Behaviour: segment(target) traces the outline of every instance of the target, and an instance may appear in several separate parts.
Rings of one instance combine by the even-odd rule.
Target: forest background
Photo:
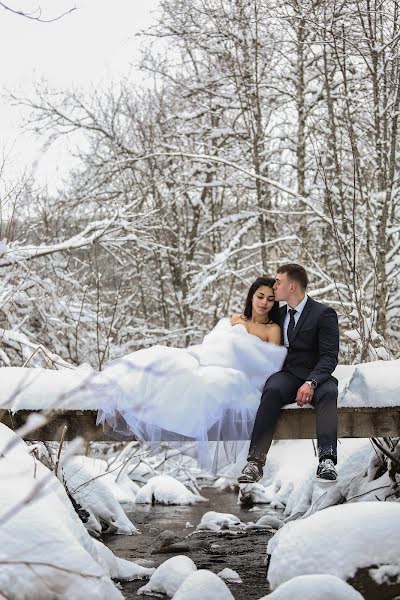
[[[94,92],[55,88],[41,82],[32,96],[13,95],[15,105],[30,109],[29,127],[49,143],[75,139],[75,164],[62,191],[48,193],[30,175],[11,181],[6,176],[6,159],[1,166],[0,279],[0,365],[85,363],[101,368],[107,360],[156,343],[181,346],[197,342],[222,317],[241,310],[248,286],[257,275],[274,273],[279,263],[301,262],[310,273],[312,297],[337,309],[341,327],[341,363],[396,358],[400,349],[400,196],[399,173],[400,45],[400,2],[391,0],[285,0],[161,0],[153,25],[142,34],[141,85],[127,77]]]

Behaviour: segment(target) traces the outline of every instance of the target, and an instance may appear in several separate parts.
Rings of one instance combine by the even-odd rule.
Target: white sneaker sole
[[[319,483],[326,484],[333,484],[337,482],[338,480],[337,478],[332,480],[322,478],[318,477],[316,477],[316,481]]]
[[[262,478],[262,476],[259,477],[259,478],[253,481],[248,481],[242,480],[244,481],[239,480],[241,479],[239,476],[238,480],[238,484],[241,485],[252,485],[259,482]]]

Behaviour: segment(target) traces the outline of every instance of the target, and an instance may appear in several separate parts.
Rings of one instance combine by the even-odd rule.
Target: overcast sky
[[[6,89],[31,93],[33,81],[45,78],[51,86],[63,88],[73,86],[89,87],[94,84],[98,87],[128,72],[139,56],[140,41],[135,37],[135,33],[149,26],[153,20],[153,13],[157,8],[158,0],[71,0],[5,0],[6,4],[15,9],[29,11],[41,6],[43,18],[52,18],[76,6],[73,12],[52,23],[41,23],[23,18],[0,7],[0,85],[4,93]],[[42,183],[48,181],[50,189],[54,189],[60,175],[60,164],[65,163],[62,147],[51,151],[45,157],[39,150],[39,143],[29,135],[21,131],[22,110],[11,106],[6,98],[0,97],[0,148],[13,149],[14,163],[18,169],[38,163],[35,174]]]

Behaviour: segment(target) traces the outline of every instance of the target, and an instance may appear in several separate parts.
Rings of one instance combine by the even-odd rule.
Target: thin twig
[[[372,443],[386,456],[400,467],[400,460],[387,450],[381,445],[377,438],[371,438]]]
[[[0,564],[7,565],[24,565],[29,567],[36,566],[44,566],[52,568],[56,570],[76,575],[83,577],[87,577],[100,580],[103,578],[103,575],[94,575],[89,573],[85,573],[64,567],[52,564],[52,563],[37,561],[11,560],[0,560]]]
[[[392,485],[391,484],[387,484],[389,485],[380,486],[371,490],[369,490],[360,494],[354,496],[350,498],[346,499],[346,502],[349,502],[355,499],[362,497],[378,490],[392,487]]]
[[[13,9],[2,2],[0,2],[0,6],[2,6],[6,10],[11,12],[16,15],[21,16],[28,19],[44,23],[49,23],[54,22],[60,19],[78,9],[76,6],[54,18],[50,19],[41,19],[41,9],[39,6],[35,11],[31,13],[27,13],[23,11]],[[39,12],[39,16],[34,16],[34,12]]]
[[[65,438],[66,433],[68,429],[68,425],[64,425],[61,436],[61,438],[58,450],[56,462],[54,471],[56,478],[58,475],[58,471],[61,453]]]

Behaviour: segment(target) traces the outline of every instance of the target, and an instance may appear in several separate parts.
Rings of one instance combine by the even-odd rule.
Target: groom
[[[334,482],[337,477],[335,466],[337,459],[337,380],[331,375],[338,362],[339,336],[337,314],[332,308],[315,301],[306,294],[308,279],[305,269],[297,264],[286,264],[278,268],[274,288],[275,300],[288,303],[280,308],[281,318],[281,343],[287,347],[288,353],[281,371],[272,375],[265,384],[255,422],[251,440],[247,464],[238,479],[239,483],[254,483],[262,478],[266,456],[271,444],[279,415],[283,406],[296,402],[300,406],[311,404],[315,407],[319,462],[316,478]]]

